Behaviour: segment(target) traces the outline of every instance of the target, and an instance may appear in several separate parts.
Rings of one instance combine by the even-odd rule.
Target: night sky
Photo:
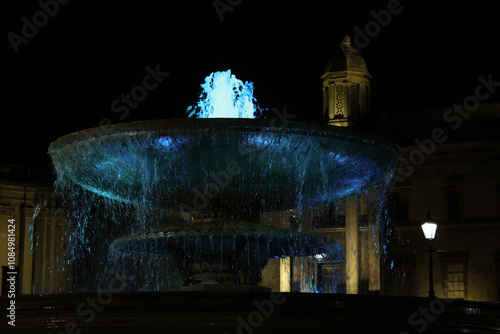
[[[223,21],[214,7],[214,1],[72,1],[59,5],[58,12],[51,16],[36,15],[43,7],[36,1],[7,0],[2,2],[1,17],[2,40],[1,61],[1,162],[41,165],[50,163],[47,146],[57,138],[71,132],[97,126],[105,117],[115,123],[154,119],[183,117],[187,106],[193,104],[199,92],[199,86],[210,72],[230,69],[241,80],[254,82],[254,95],[262,107],[282,109],[286,104],[288,112],[305,121],[320,121],[322,105],[321,77],[328,59],[337,48],[346,31],[354,41],[358,30],[380,27],[364,45],[353,43],[365,59],[372,76],[372,109],[377,112],[401,112],[437,107],[446,107],[458,103],[473,92],[478,83],[477,76],[491,74],[500,82],[500,19],[494,1],[446,1],[402,0],[386,26],[369,24],[374,18],[373,14],[394,5],[394,1],[252,1],[218,0]],[[129,94],[134,87],[142,84],[148,67],[169,73],[128,115],[113,112],[111,104],[123,94]],[[39,21],[38,32],[19,43],[26,20],[32,23],[34,14]],[[17,54],[9,37],[18,40]],[[495,93],[489,101],[500,101],[500,93]],[[222,9],[232,2],[231,11]],[[56,0],[41,0],[52,4]]]

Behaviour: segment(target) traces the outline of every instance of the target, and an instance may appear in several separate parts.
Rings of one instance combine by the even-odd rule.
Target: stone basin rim
[[[220,130],[233,130],[247,132],[253,130],[257,132],[265,130],[265,132],[283,132],[289,134],[308,134],[315,133],[315,136],[331,138],[343,139],[350,142],[358,142],[365,145],[374,146],[389,152],[398,157],[401,151],[400,147],[391,141],[376,135],[355,129],[339,127],[307,122],[291,121],[284,127],[273,125],[275,122],[284,123],[280,120],[257,119],[220,118],[193,118],[189,119],[159,119],[113,124],[105,126],[90,128],[74,132],[60,137],[51,143],[48,150],[50,154],[66,146],[90,139],[111,135],[115,135],[129,133],[134,131],[149,132],[147,131],[176,130],[182,133],[182,129],[188,132],[195,132],[209,129]]]

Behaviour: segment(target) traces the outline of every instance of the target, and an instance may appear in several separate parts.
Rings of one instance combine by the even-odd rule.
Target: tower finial
[[[346,33],[343,39],[342,44],[348,46],[351,44],[350,40],[350,36]]]

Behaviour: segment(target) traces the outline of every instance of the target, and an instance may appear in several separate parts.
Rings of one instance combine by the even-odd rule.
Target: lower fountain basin
[[[180,226],[174,226],[150,233],[137,234],[116,239],[110,247],[111,255],[143,255],[156,257],[161,256],[174,259],[180,272],[186,279],[188,285],[194,284],[211,285],[225,285],[228,290],[238,288],[230,285],[256,285],[261,281],[260,273],[268,262],[269,258],[305,256],[326,253],[335,258],[341,258],[343,252],[338,242],[314,234],[295,231],[286,228],[228,219],[209,219]]]
[[[153,232],[123,237],[114,241],[111,247],[111,251],[154,256],[170,256],[180,250],[189,258],[197,254],[224,254],[250,250],[264,254],[266,261],[271,257],[307,256],[326,252],[331,253],[335,248],[340,251],[340,247],[336,241],[321,237],[315,234],[292,231],[290,229],[256,223],[223,219],[217,219],[191,223],[184,226],[174,226]]]

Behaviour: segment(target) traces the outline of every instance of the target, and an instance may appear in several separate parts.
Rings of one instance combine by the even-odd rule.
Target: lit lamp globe
[[[427,217],[421,226],[425,237],[428,241],[432,241],[435,237],[437,226],[436,222],[432,220],[430,213],[430,209],[427,213]]]

